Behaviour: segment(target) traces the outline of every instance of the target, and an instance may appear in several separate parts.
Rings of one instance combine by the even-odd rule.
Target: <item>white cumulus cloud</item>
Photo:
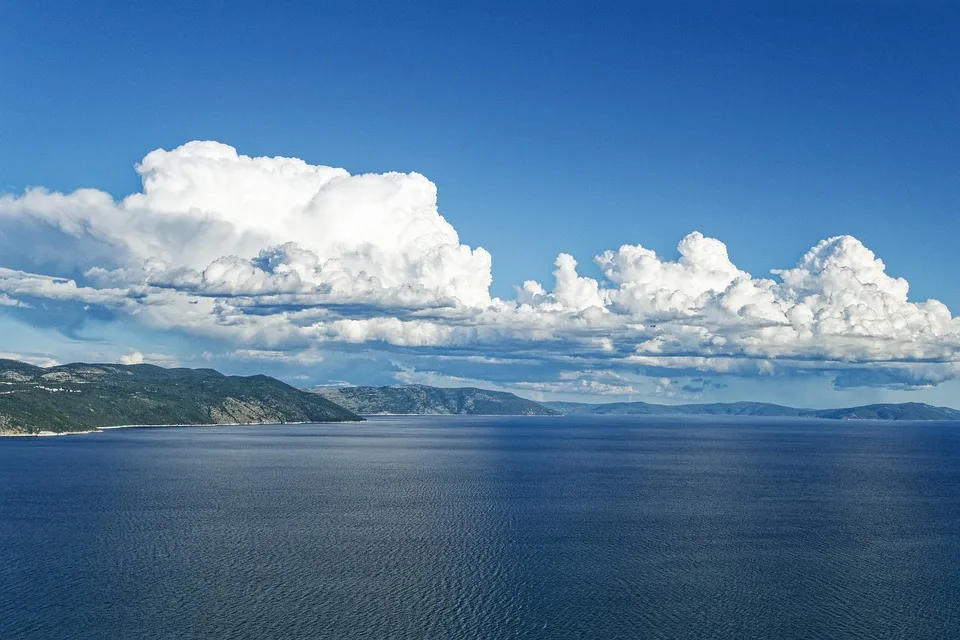
[[[135,351],[125,355],[121,355],[119,359],[120,363],[126,365],[134,365],[143,364],[144,360],[143,354]]]
[[[960,376],[960,321],[938,300],[910,301],[908,282],[886,272],[885,264],[856,238],[841,235],[819,242],[791,266],[758,278],[737,267],[722,242],[693,231],[679,242],[677,258],[664,257],[638,244],[627,244],[594,257],[603,278],[581,276],[572,254],[558,254],[551,284],[525,280],[512,301],[491,298],[491,254],[462,243],[454,227],[438,212],[436,185],[418,173],[350,174],[345,170],[282,157],[248,157],[218,142],[191,142],[175,149],[151,151],[137,166],[143,190],[120,200],[93,188],[65,194],[36,189],[0,198],[0,313],[55,315],[58,303],[101,308],[138,325],[222,341],[247,359],[321,363],[324,349],[346,349],[365,344],[465,362],[488,360],[550,363],[565,370],[646,371],[655,380],[680,371],[746,376],[809,373],[835,376],[837,386],[874,385],[912,387],[936,384]],[[566,388],[602,394],[633,393],[633,381],[579,377],[525,383],[544,391]],[[133,363],[137,352],[121,357]]]
[[[73,253],[61,256],[60,262],[112,286],[150,283],[217,295],[258,295],[264,293],[306,293],[325,301],[399,302],[420,305],[454,301],[470,306],[489,303],[490,254],[461,244],[455,230],[437,211],[435,185],[418,173],[398,173],[351,175],[343,169],[311,165],[293,158],[253,158],[238,154],[234,148],[215,142],[191,142],[171,151],[155,150],[137,165],[144,191],[115,202],[109,194],[87,188],[66,195],[33,188],[21,196],[0,196],[0,216],[5,224],[46,225],[75,240]],[[110,264],[97,263],[106,253],[111,256]]]

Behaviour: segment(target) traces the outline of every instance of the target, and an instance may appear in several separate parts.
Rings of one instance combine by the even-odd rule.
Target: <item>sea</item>
[[[960,639],[960,423],[912,423],[746,418],[568,417],[393,417],[352,424],[120,429],[75,436],[0,439],[0,639],[419,639],[728,639]]]

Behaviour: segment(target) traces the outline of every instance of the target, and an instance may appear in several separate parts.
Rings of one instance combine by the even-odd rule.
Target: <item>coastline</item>
[[[73,435],[81,435],[100,432],[100,428],[80,431],[55,432],[46,430],[35,433],[9,432],[0,432],[0,437],[47,437]]]
[[[80,431],[71,431],[55,432],[46,430],[35,433],[0,431],[0,438],[9,437],[43,437],[83,435],[103,432],[109,430],[135,428],[196,428],[226,426],[252,426],[275,425],[279,424],[288,425],[323,424],[358,424],[362,421],[324,421],[320,422],[302,421],[291,421],[279,423],[271,422],[246,422],[224,423],[190,424],[175,423],[161,424],[130,424],[102,426]],[[426,417],[430,418],[453,417],[531,417],[552,418],[561,417],[556,415],[532,414],[473,414],[417,414],[382,413],[378,414],[357,414],[364,418],[393,417]]]
[[[83,435],[103,432],[109,430],[135,428],[197,428],[227,426],[248,426],[279,425],[334,424],[358,424],[363,421],[349,420],[351,421],[324,421],[320,422],[302,421],[289,421],[280,423],[270,422],[245,422],[194,424],[171,423],[165,424],[130,424],[102,426],[80,431],[71,431],[55,432],[46,430],[35,433],[0,431],[0,438],[9,437],[43,437]],[[480,417],[511,417],[511,414],[404,414],[383,413],[379,414],[359,414],[362,418],[393,417],[465,417],[469,416]],[[535,414],[529,415],[519,413],[517,417],[559,417],[557,416]]]
[[[341,424],[359,423],[368,419],[385,418],[407,418],[411,417],[430,418],[501,417],[546,418],[573,417],[595,414],[565,414],[555,415],[533,414],[425,414],[380,413],[376,414],[358,414],[365,420],[359,421],[328,421],[246,422],[191,424],[176,423],[154,424],[128,424],[103,426],[77,431],[56,432],[45,430],[35,433],[26,433],[0,430],[0,438],[9,437],[41,437],[83,435],[102,432],[115,429],[140,428],[196,428],[226,426],[235,426],[250,427],[272,425]],[[774,416],[780,420],[813,420],[841,424],[845,422],[863,422],[897,424],[920,424],[932,422],[960,422],[948,419],[908,419],[865,417],[861,418],[844,416],[839,418],[833,418],[813,416]],[[768,416],[733,416],[698,414],[678,414],[648,416],[635,414],[601,414],[597,416],[621,418],[628,417],[691,418],[721,418],[764,419]]]
[[[56,432],[45,430],[35,433],[28,433],[0,431],[0,438],[7,437],[45,437],[82,435],[96,433],[101,433],[108,430],[135,428],[196,428],[230,426],[253,426],[276,425],[337,424],[358,423],[358,421],[329,421],[321,422],[299,421],[289,421],[280,423],[270,422],[224,423],[190,424],[130,424],[103,426],[81,431],[70,431]]]

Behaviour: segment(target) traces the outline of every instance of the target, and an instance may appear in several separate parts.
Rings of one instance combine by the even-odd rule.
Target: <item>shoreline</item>
[[[80,435],[99,433],[109,430],[135,428],[196,428],[230,426],[242,426],[289,425],[326,424],[360,424],[369,418],[398,417],[523,417],[560,417],[555,415],[548,415],[534,414],[530,415],[522,414],[513,415],[509,414],[358,414],[365,420],[333,421],[314,422],[308,421],[291,421],[279,423],[270,422],[188,424],[177,423],[161,424],[131,424],[102,426],[79,431],[67,431],[57,432],[46,430],[34,433],[10,432],[0,431],[0,438],[9,437],[46,437]]]
[[[482,414],[478,413],[466,414],[462,414],[418,413],[359,413],[358,415],[365,418],[388,417],[560,417],[567,414]]]
[[[246,427],[288,425],[359,424],[370,419],[385,418],[460,418],[479,417],[562,418],[590,417],[627,418],[658,418],[715,419],[719,418],[755,420],[760,419],[771,419],[790,421],[814,421],[838,424],[853,422],[893,424],[918,424],[944,422],[960,422],[959,420],[940,419],[855,418],[851,417],[832,418],[812,416],[739,416],[716,414],[659,414],[655,415],[637,414],[567,414],[554,415],[534,414],[415,414],[381,413],[379,414],[359,414],[364,420],[330,421],[248,422],[193,424],[174,423],[166,424],[132,424],[101,426],[78,431],[55,432],[47,430],[31,433],[0,431],[0,438],[11,437],[42,437],[83,435],[104,432],[108,430],[134,428],[193,428],[237,426]]]
[[[134,424],[114,425],[97,427],[81,431],[67,431],[57,432],[46,430],[34,433],[8,432],[0,432],[0,438],[7,437],[45,437],[83,435],[104,432],[108,430],[135,428],[194,428],[240,426],[292,425],[321,424],[339,424],[358,423],[362,421],[329,421],[321,422],[299,421],[290,421],[281,423],[269,422],[226,423],[192,424]]]

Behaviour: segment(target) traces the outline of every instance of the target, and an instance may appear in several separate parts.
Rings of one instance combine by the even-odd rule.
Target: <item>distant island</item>
[[[77,432],[122,425],[195,425],[351,421],[363,420],[358,415],[319,396],[299,390],[273,378],[261,375],[246,377],[226,376],[212,369],[169,369],[151,365],[73,364],[43,368],[16,361],[0,359],[0,433],[8,435]]]
[[[960,410],[933,406],[921,403],[878,404],[836,409],[802,409],[767,403],[749,402],[668,405],[642,402],[597,404],[566,402],[534,402],[509,393],[489,391],[475,388],[441,388],[423,385],[403,385],[399,386],[364,386],[320,387],[309,390],[362,415],[679,415],[755,416],[778,417],[805,417],[829,419],[924,420],[960,420]]]
[[[475,388],[442,388],[423,385],[318,387],[309,390],[335,403],[362,415],[556,415],[563,413],[543,404],[522,398],[511,393],[491,391]]]
[[[833,409],[803,409],[768,403],[752,402],[665,405],[641,402],[596,404],[565,402],[547,402],[543,404],[565,415],[591,414],[596,415],[712,415],[735,416],[790,417],[804,417],[828,419],[918,420],[960,420],[960,410],[919,403],[885,403]]]

